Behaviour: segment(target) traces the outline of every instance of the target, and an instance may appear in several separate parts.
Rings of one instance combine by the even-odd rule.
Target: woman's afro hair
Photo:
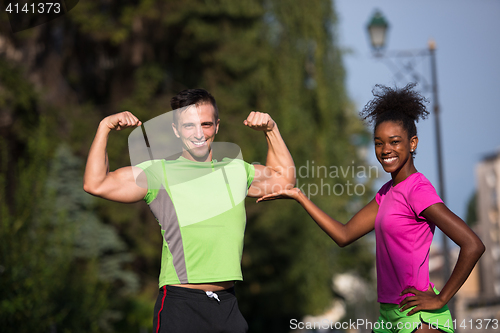
[[[380,123],[387,121],[391,121],[399,123],[404,127],[408,134],[409,139],[417,134],[415,123],[420,119],[426,119],[429,113],[424,103],[428,103],[428,100],[412,89],[417,85],[414,83],[409,83],[403,88],[392,88],[377,84],[372,91],[375,98],[368,102],[359,114],[366,121],[370,124],[374,124],[374,131]]]

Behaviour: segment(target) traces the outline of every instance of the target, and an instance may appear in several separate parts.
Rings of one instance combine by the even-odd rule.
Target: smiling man
[[[163,238],[162,257],[159,284],[160,289],[154,312],[154,332],[246,332],[248,327],[238,308],[234,292],[234,282],[242,280],[241,259],[246,220],[244,202],[245,196],[257,197],[286,188],[292,188],[295,183],[295,172],[293,160],[272,118],[267,113],[251,112],[242,124],[264,133],[268,146],[266,165],[251,165],[238,158],[239,151],[234,144],[221,144],[213,141],[219,129],[219,120],[217,104],[211,94],[202,89],[190,89],[178,93],[171,101],[173,112],[172,130],[181,143],[181,150],[177,156],[146,161],[136,166],[121,168],[110,173],[106,151],[107,139],[110,131],[139,126],[143,124],[131,113],[126,111],[106,117],[101,121],[89,153],[84,178],[84,189],[89,193],[110,200],[127,203],[145,200],[160,225]]]
[[[219,127],[219,119],[212,104],[204,103],[206,104],[192,105],[186,109],[181,111],[174,111],[174,123],[172,123],[172,127],[175,134],[182,142],[183,151],[182,156],[193,161],[206,162],[211,160],[211,146]]]

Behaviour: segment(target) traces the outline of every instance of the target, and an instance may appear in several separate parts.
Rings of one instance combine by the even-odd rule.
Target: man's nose
[[[203,139],[204,137],[203,129],[202,129],[201,125],[197,125],[199,126],[196,126],[196,130],[195,135],[196,139]]]

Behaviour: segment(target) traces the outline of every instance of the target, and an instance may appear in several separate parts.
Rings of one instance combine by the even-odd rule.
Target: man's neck
[[[182,155],[181,156],[191,161],[198,162],[208,162],[212,161],[212,152],[210,149],[210,152],[206,155],[202,157],[199,158],[194,156],[187,150],[183,149]]]

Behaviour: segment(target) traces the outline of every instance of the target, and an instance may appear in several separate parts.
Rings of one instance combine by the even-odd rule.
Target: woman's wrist
[[[441,293],[437,295],[438,299],[440,303],[440,308],[444,307],[449,301],[450,300],[446,297]]]
[[[298,188],[297,191],[298,189],[296,196],[294,196],[294,199],[298,202],[302,204],[307,199],[308,199],[304,193]]]

